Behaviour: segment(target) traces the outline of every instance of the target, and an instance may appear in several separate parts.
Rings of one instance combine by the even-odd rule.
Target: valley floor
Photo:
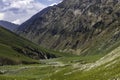
[[[120,80],[120,53],[119,55],[120,50],[119,47],[107,55],[96,61],[90,61],[91,59],[86,58],[86,59],[78,57],[63,57],[55,59],[47,60],[40,60],[41,64],[28,65],[24,65],[6,66],[0,66],[0,80]]]

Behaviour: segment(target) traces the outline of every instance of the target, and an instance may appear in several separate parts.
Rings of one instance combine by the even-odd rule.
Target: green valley
[[[4,28],[0,25],[0,80],[120,80],[120,0],[64,0],[57,5],[49,6],[47,7],[31,17],[31,18],[24,22],[19,25],[10,22],[4,21],[0,21]],[[16,2],[14,6],[7,10],[10,11],[17,15],[19,14],[26,18],[21,12],[25,12],[24,14],[31,14],[36,10],[38,11],[38,7],[42,6],[44,7],[47,5],[41,5],[42,2],[48,1],[48,0],[19,0],[9,0],[15,2]],[[3,15],[3,10],[8,8],[4,8],[0,11],[0,17],[8,17]],[[16,8],[17,1],[20,5],[20,8]],[[0,10],[2,5],[3,0],[0,1]],[[7,2],[4,6],[10,5]],[[14,21],[23,19],[22,16],[20,19],[17,19]],[[49,0],[51,2],[58,0]],[[33,8],[37,6],[37,9]],[[26,5],[22,7],[21,5]],[[5,1],[10,1],[8,0],[4,0]],[[33,12],[30,11],[33,10]],[[20,16],[15,16],[18,17]]]

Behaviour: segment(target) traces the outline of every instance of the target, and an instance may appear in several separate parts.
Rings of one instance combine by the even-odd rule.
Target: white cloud
[[[52,0],[47,0],[50,1],[54,1]]]
[[[56,4],[58,3],[54,3],[52,4],[48,6],[51,6],[58,5]]]
[[[4,18],[4,13],[0,13],[0,20],[3,20]]]
[[[64,0],[57,0],[57,3],[56,0],[47,0],[50,2],[56,1],[48,6],[58,5],[57,4],[62,2]]]
[[[20,20],[18,19],[14,21],[11,23],[20,24]]]
[[[51,4],[46,4],[46,6],[44,0],[43,2],[40,0],[0,0],[0,20],[4,20],[15,23],[20,24],[22,23],[28,19],[35,14],[40,11],[44,8],[48,6],[52,6],[58,4],[56,3],[54,2],[56,1],[57,3],[57,0],[49,0],[45,0],[48,2],[49,1],[50,3]]]
[[[2,0],[3,2],[4,7],[3,5],[1,9],[1,5],[0,8],[0,12],[3,12],[1,13],[0,14],[0,18],[1,20],[5,20],[16,23],[20,23],[19,24],[23,22],[38,12],[44,8],[48,6],[46,5],[45,5],[37,1],[33,0]],[[18,20],[19,18],[19,22]]]

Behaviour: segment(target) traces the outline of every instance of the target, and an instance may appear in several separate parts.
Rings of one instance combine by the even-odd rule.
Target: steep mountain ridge
[[[1,26],[11,31],[15,31],[18,27],[19,25],[6,21],[4,21],[0,20],[0,26]]]
[[[32,17],[32,18],[21,25],[19,27],[17,31],[19,34],[25,37],[34,42],[39,44],[44,47],[57,50],[64,52],[70,52],[75,54],[79,54],[86,55],[93,54],[106,53],[110,51],[116,47],[112,47],[112,45],[116,44],[120,39],[120,7],[120,1],[118,0],[72,0],[63,0],[63,2],[59,4],[52,7],[47,8],[40,12],[41,13],[43,12],[43,14],[38,14]],[[30,20],[33,20],[32,23]]]

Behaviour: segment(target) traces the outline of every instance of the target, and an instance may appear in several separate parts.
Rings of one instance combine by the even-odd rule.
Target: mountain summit
[[[113,49],[111,45],[117,46],[117,43],[120,39],[120,1],[118,0],[63,0],[60,4],[50,7],[47,8],[38,13],[32,17],[27,21],[21,25],[19,27],[17,31],[17,33],[18,33],[23,36],[34,42],[39,44],[44,47],[57,50],[64,52],[69,52],[77,54],[81,54],[85,55],[89,54],[104,53]]]

